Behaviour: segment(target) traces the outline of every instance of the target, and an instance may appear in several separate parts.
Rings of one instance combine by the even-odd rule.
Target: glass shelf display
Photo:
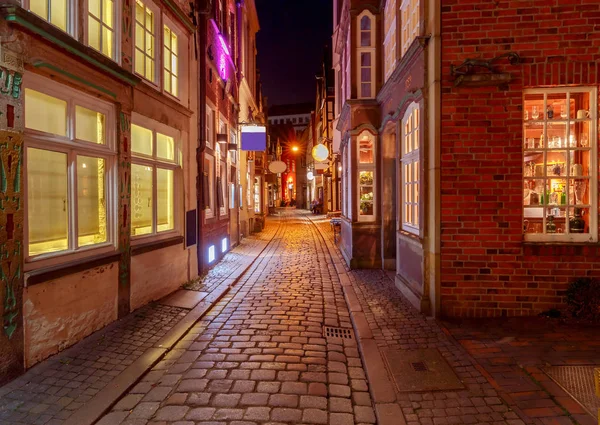
[[[527,240],[528,235],[562,235],[590,233],[590,213],[592,205],[592,195],[591,181],[593,161],[592,149],[595,113],[590,107],[590,91],[566,90],[562,91],[550,90],[526,93],[524,97],[523,126],[523,230]]]

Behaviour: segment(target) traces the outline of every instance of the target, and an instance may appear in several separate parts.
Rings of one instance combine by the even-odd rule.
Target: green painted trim
[[[68,51],[90,63],[100,68],[118,79],[127,83],[133,86],[137,85],[137,81],[119,73],[88,55],[70,46],[42,29],[37,27],[21,17],[14,14],[8,14],[4,18],[10,22],[14,22],[51,41],[56,44],[64,48]]]
[[[186,27],[190,32],[195,32],[196,28],[193,24],[194,23],[190,22],[188,18],[181,9],[170,0],[163,0],[163,1],[169,8],[180,20]]]
[[[47,68],[66,76],[73,80],[80,82],[86,85],[106,94],[116,99],[117,97],[116,93],[114,93],[104,88],[82,78],[70,73],[51,64],[42,61],[38,61],[33,64],[35,68]]]

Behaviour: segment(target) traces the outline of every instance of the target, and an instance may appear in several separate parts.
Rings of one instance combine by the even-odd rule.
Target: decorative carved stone
[[[521,63],[521,58],[517,53],[509,52],[488,60],[476,59],[468,59],[458,66],[451,65],[451,75],[455,77],[454,84],[455,87],[460,86],[481,87],[479,86],[494,86],[503,85],[509,83],[512,79],[510,73],[501,72],[496,69],[494,63],[503,58],[507,58],[511,65],[516,65]]]

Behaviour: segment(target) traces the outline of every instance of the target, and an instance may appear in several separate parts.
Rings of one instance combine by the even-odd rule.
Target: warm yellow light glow
[[[79,247],[107,242],[107,221],[105,187],[105,159],[81,156],[78,156],[77,161],[78,167],[77,171],[78,211],[78,243]]]
[[[298,152],[299,148],[297,146],[293,146],[292,149],[293,152]]]
[[[174,174],[173,170],[169,170],[158,168],[157,171],[157,231],[160,232],[174,229],[174,186],[173,182]]]
[[[151,168],[142,165],[132,164],[131,168],[132,188],[132,215],[131,232],[133,236],[152,233],[153,211],[153,174]]]
[[[321,162],[327,160],[328,156],[329,156],[329,152],[328,148],[324,145],[320,144],[312,148],[312,157],[317,161]]]
[[[131,149],[133,153],[141,154],[145,155],[152,156],[153,152],[152,147],[152,140],[153,136],[151,130],[132,124],[131,127]]]
[[[338,168],[338,172],[339,170],[341,173],[342,169],[342,166],[339,166]]]
[[[63,136],[67,136],[67,102],[30,89],[25,89],[25,125],[27,128],[53,134]]]

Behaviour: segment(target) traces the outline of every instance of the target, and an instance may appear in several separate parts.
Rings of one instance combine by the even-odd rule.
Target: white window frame
[[[353,171],[352,162],[352,158],[351,139],[349,139],[346,147],[347,165],[347,186],[348,184],[347,191],[348,196],[347,207],[347,216],[351,221],[353,218],[353,212],[354,198],[352,188],[353,188],[353,184],[352,180],[353,176],[352,169]]]
[[[67,11],[66,14],[66,28],[65,30],[53,24],[46,18],[48,17],[43,17],[31,11],[31,0],[22,0],[23,8],[27,10],[37,16],[59,29],[65,32],[73,37],[77,34],[78,27],[77,12],[77,2],[73,2],[69,0],[66,0]],[[50,4],[52,0],[46,0],[46,2]],[[48,10],[50,14],[50,6]]]
[[[146,242],[149,240],[159,240],[164,239],[182,234],[182,209],[183,189],[180,181],[181,167],[180,163],[181,153],[181,147],[180,132],[174,128],[170,127],[134,112],[132,115],[131,123],[152,131],[153,137],[152,156],[131,152],[131,163],[134,164],[152,167],[153,173],[153,214],[152,233],[141,235],[130,235],[132,245]],[[157,168],[159,168],[173,171],[173,176],[174,194],[173,199],[174,209],[173,213],[174,225],[173,229],[159,232],[157,229],[158,211],[158,205]],[[172,137],[174,141],[174,160],[169,160],[157,157],[157,133]]]
[[[163,13],[160,29],[160,77],[160,86],[163,94],[180,103],[186,105],[188,101],[188,74],[189,38],[187,33],[176,23]],[[178,44],[178,73],[177,77],[178,87],[178,92],[176,96],[165,90],[164,87],[164,26],[166,26],[177,36]]]
[[[367,130],[362,130],[356,138],[356,147],[355,149],[357,161],[356,160],[357,168],[357,185],[355,193],[356,195],[357,220],[361,222],[374,222],[377,215],[377,201],[378,203],[377,190],[376,156],[377,148],[377,136]],[[364,171],[373,173],[373,215],[362,215],[360,212],[360,205],[361,201],[360,190],[361,186],[360,181],[360,173]],[[373,145],[373,163],[360,163],[360,139],[366,135],[367,135],[372,139]]]
[[[84,0],[85,16],[83,27],[84,33],[84,41],[86,45],[95,50],[104,56],[112,60],[118,64],[121,64],[121,30],[122,8],[122,4],[121,0],[114,0],[113,3],[114,8],[113,39],[113,53],[114,57],[109,57],[103,54],[102,52],[95,49],[89,44],[89,21],[90,17],[89,4],[88,0]]]
[[[557,233],[553,234],[541,233],[524,233],[524,240],[531,242],[550,242],[573,243],[598,242],[598,224],[597,220],[598,214],[598,152],[598,111],[597,106],[598,92],[597,88],[592,86],[578,87],[570,87],[564,86],[552,88],[536,88],[524,90],[523,95],[542,94],[544,98],[544,105],[540,112],[540,117],[537,121],[548,123],[546,112],[548,94],[559,93],[565,93],[568,100],[571,93],[588,93],[590,101],[589,119],[578,119],[574,117],[567,118],[567,140],[570,133],[570,124],[583,121],[589,121],[590,131],[589,139],[590,161],[589,167],[590,171],[589,179],[590,183],[589,188],[590,204],[582,208],[590,208],[589,233]],[[540,208],[543,219],[542,225],[544,230],[546,225],[546,215],[543,211],[551,208],[548,204],[538,207],[530,206],[526,208],[523,200],[523,221],[529,217],[540,217],[534,213]],[[565,180],[572,177],[567,177],[570,172],[570,158],[568,153],[572,152],[572,148],[543,148],[535,147],[535,151],[545,153],[552,150],[562,150],[566,152],[567,159]],[[576,206],[569,203],[569,196],[567,192],[567,204],[563,207],[568,209]],[[523,171],[523,189],[526,181],[532,178],[527,176],[526,178]],[[548,140],[546,123],[544,127],[544,139]],[[523,170],[526,151],[523,143]],[[550,121],[566,122],[557,118]],[[568,228],[568,211],[565,222]],[[523,128],[523,138],[525,138],[525,128]],[[544,172],[544,182],[548,178]],[[529,120],[533,120],[533,116],[529,115]],[[553,113],[560,114],[559,110]]]
[[[357,28],[357,41],[356,58],[357,92],[357,99],[368,99],[375,98],[376,90],[377,61],[376,54],[376,42],[377,26],[375,16],[367,10],[364,10],[357,18],[356,22]],[[361,54],[369,53],[371,57],[370,74],[370,78],[369,82],[371,88],[369,96],[362,96],[362,89]],[[371,29],[370,46],[361,46],[361,22],[363,17],[368,17],[371,21]]]
[[[401,33],[401,53],[400,57],[404,56],[410,46],[416,37],[419,36],[420,30],[420,0],[403,0],[400,7]]]
[[[206,108],[206,147],[210,149],[215,149],[216,138],[215,125],[216,118],[215,109],[207,103]]]
[[[351,43],[350,34],[348,34],[345,45],[344,64],[345,66],[343,74],[344,74],[344,78],[342,86],[343,96],[342,106],[352,96],[351,91],[351,83],[352,79],[351,72]]]
[[[385,5],[384,20],[384,28],[388,30],[384,35],[383,50],[384,48],[384,81],[387,81],[393,72],[397,62],[397,15],[396,0],[387,0]]]
[[[420,137],[421,133],[421,112],[419,104],[415,103],[411,103],[407,109],[402,120],[401,126],[400,151],[401,156],[400,161],[401,186],[399,189],[401,192],[400,200],[401,198],[401,226],[402,230],[416,235],[420,235],[420,219],[421,201],[420,196],[421,182],[422,178],[421,173],[420,149],[421,143]],[[406,179],[406,171],[407,166],[411,173],[410,181]],[[407,131],[409,120],[411,125],[410,129]],[[407,216],[410,210],[410,218]]]
[[[216,192],[215,173],[215,158],[213,155],[205,153],[204,160],[205,158],[205,162],[208,161],[208,170],[203,171],[207,173],[208,177],[209,199],[209,204],[208,208],[205,208],[205,219],[211,219],[215,217],[215,196]],[[206,190],[206,188],[203,189]]]
[[[34,90],[67,102],[67,136],[60,136],[26,128],[24,134],[23,162],[24,174],[23,182],[24,192],[24,209],[25,213],[24,228],[25,263],[24,271],[50,266],[91,256],[116,251],[118,220],[117,185],[116,112],[113,105],[46,78],[26,72],[23,85],[24,89]],[[29,248],[27,167],[27,148],[35,148],[67,154],[68,180],[67,195],[69,248],[67,250],[29,256]],[[105,159],[106,210],[107,242],[77,248],[78,239],[77,235],[78,231],[77,188],[76,163],[78,155],[98,157]],[[105,114],[105,144],[101,145],[91,142],[76,139],[75,109],[76,105]],[[26,104],[22,109],[26,112]]]
[[[151,10],[154,15],[154,26],[153,30],[154,42],[154,80],[149,80],[143,75],[136,72],[136,49],[137,33],[135,28],[137,24],[136,7],[137,0],[134,0],[134,4],[133,19],[134,23],[133,36],[133,52],[132,56],[133,64],[133,70],[135,74],[141,77],[143,81],[156,88],[161,87],[162,68],[161,66],[162,62],[163,50],[160,44],[162,37],[158,30],[162,28],[162,16],[160,8],[155,3],[150,0],[140,0],[145,7]],[[144,58],[147,56],[144,52]]]

